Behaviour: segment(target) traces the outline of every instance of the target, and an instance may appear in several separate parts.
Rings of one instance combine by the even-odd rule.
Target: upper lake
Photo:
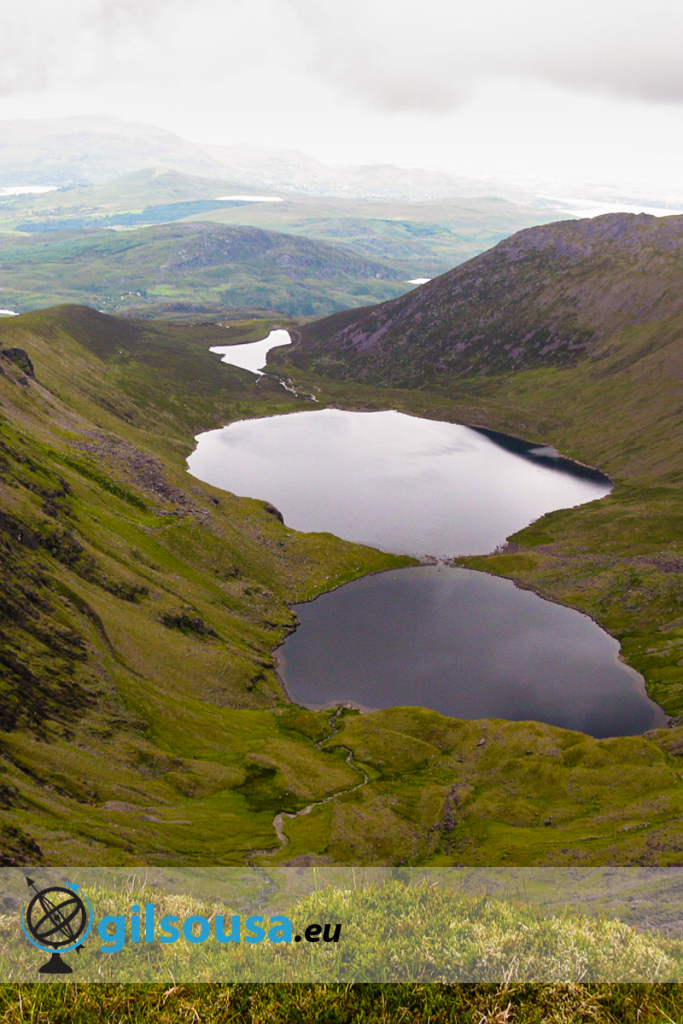
[[[209,348],[211,352],[223,356],[222,361],[261,376],[266,364],[268,352],[273,348],[291,344],[291,338],[287,331],[281,329],[271,330],[267,338],[257,342],[234,345],[217,346]]]
[[[324,409],[316,411],[234,422],[224,428],[199,435],[196,449],[187,461],[191,472],[198,478],[239,495],[264,499],[279,507],[287,524],[300,531],[329,531],[342,538],[401,554],[442,557],[489,552],[504,542],[507,536],[550,511],[594,500],[608,494],[611,485],[604,476],[561,458],[554,450],[445,422],[426,420],[393,411],[359,412]]]

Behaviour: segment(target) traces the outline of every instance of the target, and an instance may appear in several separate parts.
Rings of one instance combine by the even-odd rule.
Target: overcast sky
[[[0,0],[0,118],[57,116],[101,112],[156,124],[197,142],[253,142],[295,148],[330,162],[388,162],[500,177],[517,176],[532,181],[575,179],[590,185],[623,183],[625,189],[683,193],[683,0],[297,0],[21,0]]]

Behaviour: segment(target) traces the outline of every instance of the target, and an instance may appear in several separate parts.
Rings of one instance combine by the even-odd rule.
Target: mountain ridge
[[[454,374],[483,376],[545,366],[570,365],[593,351],[598,341],[627,326],[664,319],[683,311],[683,216],[659,218],[644,214],[607,214],[590,220],[566,221],[521,230],[480,255],[402,297],[349,315],[345,313],[304,326],[290,357],[294,362],[332,375],[371,383],[413,387]]]
[[[145,123],[129,121],[109,115],[81,115],[62,118],[5,120],[0,123],[0,136],[2,140],[2,161],[0,165],[0,186],[35,185],[67,185],[79,183],[101,183],[128,172],[159,166],[186,173],[226,178],[225,167],[201,148],[173,133]]]

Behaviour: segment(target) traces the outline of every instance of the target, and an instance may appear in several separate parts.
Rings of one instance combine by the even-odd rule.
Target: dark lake
[[[287,524],[300,531],[326,531],[391,552],[436,557],[490,552],[514,532],[547,512],[601,498],[611,490],[607,478],[562,458],[551,448],[544,448],[456,424],[427,420],[395,412],[350,412],[334,409],[323,410],[242,421],[200,435],[188,463],[191,472],[200,479],[240,495],[261,498],[279,507]]]
[[[618,660],[619,644],[586,616],[544,600],[506,580],[460,568],[424,566],[365,577],[308,603],[293,606],[301,624],[278,651],[279,671],[291,700],[312,708],[348,701],[368,710],[403,705],[427,707],[458,719],[501,718],[513,720],[536,720],[602,737],[638,734],[668,724],[664,712],[646,696],[641,675]]]

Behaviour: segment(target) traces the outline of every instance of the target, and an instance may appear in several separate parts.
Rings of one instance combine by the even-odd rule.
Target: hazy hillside
[[[203,223],[182,223],[130,231],[92,230],[24,235],[0,233],[1,306],[20,312],[66,302],[82,302],[107,311],[135,311],[143,316],[195,314],[219,318],[236,309],[272,310],[298,316],[318,315],[402,294],[408,287],[398,269],[358,255],[342,247],[255,228]]]
[[[309,196],[278,189],[268,189],[156,168],[147,168],[102,184],[64,188],[42,195],[0,196],[0,230],[39,233],[54,230],[79,230],[85,227],[136,227],[186,220],[208,220],[226,224],[247,225],[343,244],[364,257],[390,262],[406,279],[435,276],[474,256],[520,228],[555,219],[552,211],[518,205],[498,198],[443,199],[426,201],[378,200]],[[249,202],[219,199],[225,196],[253,195],[255,191],[277,197],[278,202]]]
[[[364,311],[341,314],[305,327],[293,358],[331,374],[376,383],[414,386],[455,374],[465,376],[503,373],[535,367],[568,365],[591,353],[598,341],[627,326],[663,320],[683,310],[683,217],[612,214],[589,220],[556,223],[519,232],[488,251],[401,298]]]
[[[418,169],[408,170],[387,165],[336,168],[296,151],[249,145],[203,145],[191,142],[156,126],[105,115],[82,116],[64,118],[7,120],[0,122],[0,186],[31,184],[59,185],[105,182],[130,172],[150,167],[162,167],[190,174],[224,179],[229,177],[255,185],[274,187],[312,194],[405,199],[486,194],[491,189],[482,182]]]
[[[106,115],[44,119],[21,119],[0,121],[0,186],[33,185],[63,185],[84,182],[104,182],[129,172],[150,167],[160,166],[188,173],[223,178],[227,176],[224,167],[201,148],[172,133],[151,125],[129,121]]]
[[[190,174],[161,167],[147,167],[141,170],[130,172],[102,183],[63,186],[47,193],[0,196],[0,228],[4,230],[41,231],[58,229],[66,221],[74,230],[86,223],[104,225],[107,219],[123,214],[141,214],[147,209],[169,208],[171,212],[167,221],[177,220],[175,208],[184,203],[210,202],[225,194],[244,194],[249,188],[243,183]]]
[[[0,187],[32,184],[59,185],[107,182],[127,173],[151,167],[161,167],[189,174],[219,179],[232,178],[256,186],[283,189],[306,194],[410,200],[440,197],[487,195],[492,186],[472,178],[461,178],[438,172],[381,165],[334,167],[297,151],[245,144],[225,145],[206,145],[194,143],[156,126],[105,115],[83,115],[65,118],[7,120],[0,122]]]
[[[387,164],[334,166],[313,158],[299,151],[260,145],[237,144],[233,145],[206,145],[202,147],[208,155],[221,162],[228,172],[235,177],[249,180],[269,188],[281,188],[312,195],[358,198],[380,198],[388,200],[408,200],[489,195],[491,191],[491,185],[475,178],[454,176],[446,173],[415,168],[408,169]]]

